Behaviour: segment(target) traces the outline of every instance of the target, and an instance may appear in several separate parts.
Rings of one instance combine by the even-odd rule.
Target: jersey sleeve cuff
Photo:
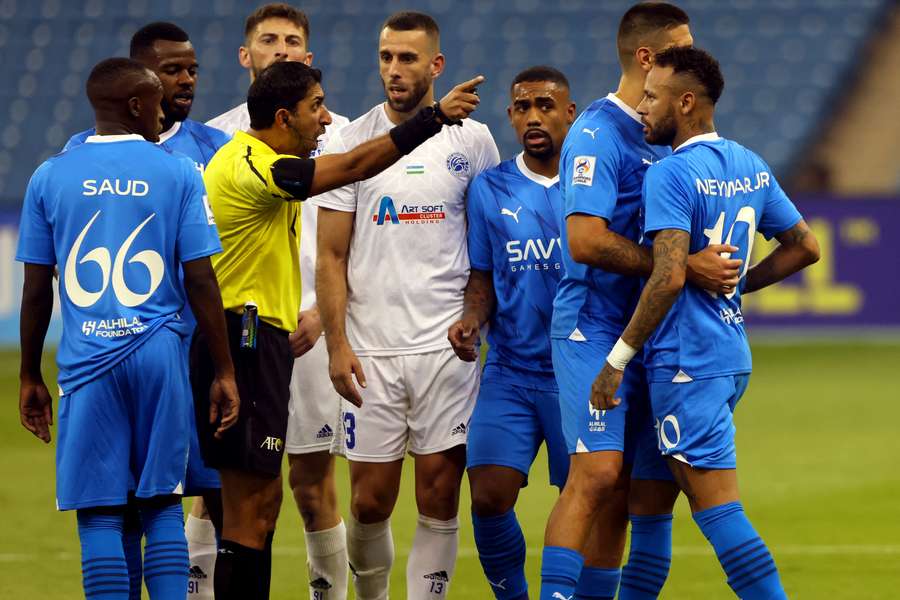
[[[53,258],[37,257],[17,254],[15,257],[15,260],[22,263],[44,265],[51,266],[56,265],[56,261],[55,257]]]
[[[356,204],[351,206],[337,201],[330,201],[326,199],[323,199],[319,196],[314,196],[307,201],[313,206],[325,208],[345,212],[356,212],[357,208]]]
[[[221,245],[217,245],[217,246],[184,255],[180,259],[181,263],[212,256],[223,252]]]
[[[671,229],[683,231],[691,233],[691,228],[682,224],[664,224],[660,225],[646,226],[645,229],[645,233],[653,233],[658,232],[664,230]]]
[[[470,268],[480,271],[493,271],[493,266],[488,263],[484,263],[476,261],[472,261],[470,256]]]

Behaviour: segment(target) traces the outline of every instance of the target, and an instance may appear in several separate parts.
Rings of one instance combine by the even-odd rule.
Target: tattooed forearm
[[[641,348],[666,315],[681,291],[685,282],[687,260],[690,244],[690,234],[686,231],[667,229],[656,234],[653,246],[653,269],[649,279],[641,295],[639,303],[621,338],[633,348]]]
[[[481,326],[488,320],[495,304],[495,295],[491,271],[471,269],[469,279],[464,294],[464,316],[473,316]]]
[[[750,293],[778,282],[805,267],[817,261],[819,257],[819,249],[817,240],[805,221],[802,220],[790,229],[775,236],[781,244],[759,263],[748,270],[742,293]]]
[[[639,245],[626,238],[608,230],[604,246],[598,256],[598,266],[608,271],[624,275],[641,276],[647,276],[653,268],[653,256],[650,249]]]

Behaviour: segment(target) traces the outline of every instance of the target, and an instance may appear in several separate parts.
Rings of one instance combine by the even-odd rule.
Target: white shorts
[[[418,354],[395,356],[359,356],[368,386],[360,391],[364,405],[358,408],[346,401],[342,402],[342,427],[339,452],[350,460],[362,462],[388,462],[401,459],[408,450],[412,454],[433,454],[466,443],[469,420],[478,394],[481,368],[478,362],[462,362],[451,348]]]
[[[320,338],[310,351],[295,360],[291,380],[288,426],[286,437],[285,449],[288,454],[302,454],[325,451],[329,451],[338,429],[340,414],[340,397],[334,389],[328,373],[328,356],[324,336]]]

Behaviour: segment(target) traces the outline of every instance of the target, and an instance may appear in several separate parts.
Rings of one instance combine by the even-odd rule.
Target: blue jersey
[[[506,161],[478,176],[468,189],[468,248],[471,267],[478,270],[491,271],[497,304],[491,319],[488,334],[489,349],[487,361],[528,371],[540,371],[553,374],[549,334],[554,298],[562,271],[561,243],[559,233],[562,206],[558,178],[550,179],[530,172],[521,154],[515,159]]]
[[[23,207],[16,259],[20,262],[58,266],[63,332],[57,355],[60,388],[65,394],[103,373],[122,360],[162,325],[187,335],[180,313],[185,305],[185,292],[179,280],[180,264],[222,251],[205,197],[202,180],[193,163],[134,135],[91,137],[85,143],[48,159],[37,169],[28,186]]]
[[[188,119],[181,122],[175,122],[172,127],[161,135],[158,145],[170,151],[182,154],[193,161],[197,169],[202,175],[206,165],[221,146],[230,141],[231,136],[217,129],[196,121]],[[72,136],[65,145],[64,150],[68,150],[75,146],[82,144],[88,137],[93,135],[96,131],[92,128]],[[189,330],[193,330],[196,323],[189,305],[185,305],[182,316],[186,323]]]
[[[741,250],[732,257],[744,260],[742,277],[746,273],[756,231],[768,238],[792,228],[802,217],[782,190],[761,158],[741,145],[713,134],[698,136],[679,146],[672,156],[651,167],[646,176],[644,191],[646,201],[645,228],[648,236],[665,229],[677,229],[691,233],[690,253],[699,252],[710,244],[730,243]],[[739,288],[726,296],[705,291],[688,283],[663,321],[647,343],[645,360],[652,381],[670,381],[677,376],[681,381],[750,373],[751,356],[744,329]]]
[[[202,174],[206,165],[221,146],[230,141],[231,136],[219,130],[196,121],[188,119],[181,122],[175,122],[172,127],[161,135],[158,144],[168,150],[182,154],[192,159],[196,167]],[[64,150],[68,150],[73,147],[84,143],[87,137],[94,135],[95,131],[93,128],[73,135],[65,145]]]
[[[606,219],[610,230],[637,243],[640,239],[643,177],[649,165],[670,154],[669,148],[649,145],[644,141],[642,125],[637,114],[611,93],[605,98],[595,101],[575,121],[563,144],[560,161],[560,185],[564,201],[563,221],[572,214],[582,214]],[[639,297],[641,284],[639,278],[618,274],[575,262],[569,253],[565,222],[561,225],[564,271],[555,300],[551,334],[555,338],[590,339],[593,335],[618,336],[623,331]]]

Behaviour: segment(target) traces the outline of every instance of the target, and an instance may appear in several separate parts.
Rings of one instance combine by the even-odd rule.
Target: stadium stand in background
[[[16,210],[31,172],[41,161],[61,148],[70,135],[93,124],[83,89],[88,70],[101,59],[126,53],[131,34],[151,20],[173,20],[189,32],[198,52],[202,72],[191,117],[205,120],[244,100],[249,80],[237,62],[237,48],[242,40],[243,20],[254,4],[233,0],[87,0],[79,3],[60,0],[0,0],[0,53],[5,84],[0,92],[0,206]],[[476,117],[489,123],[504,157],[517,150],[512,131],[506,124],[507,84],[525,66],[544,63],[560,68],[570,77],[580,107],[616,87],[614,41],[617,21],[631,1],[562,0],[548,5],[535,0],[429,0],[413,2],[349,0],[311,0],[294,3],[307,12],[312,22],[311,50],[315,52],[315,65],[322,68],[329,107],[353,118],[384,97],[376,67],[376,41],[380,22],[394,10],[414,8],[432,13],[441,25],[443,49],[449,61],[444,83],[483,73],[489,78],[481,93],[487,101]],[[871,35],[879,32],[893,4],[885,0],[688,0],[678,3],[690,12],[695,39],[721,59],[727,84],[718,112],[718,131],[757,150],[786,182],[797,164],[818,184],[829,181],[828,153],[813,162],[800,160],[811,148],[860,61]]]

